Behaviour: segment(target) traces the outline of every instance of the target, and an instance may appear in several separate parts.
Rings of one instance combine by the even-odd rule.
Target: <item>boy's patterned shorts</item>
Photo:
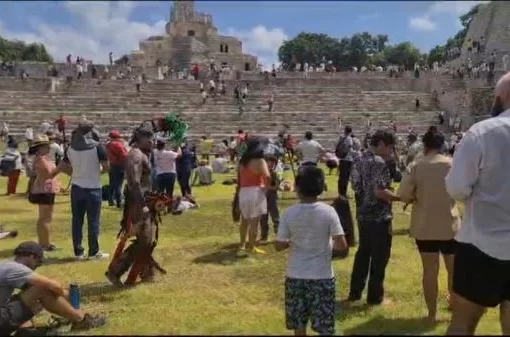
[[[296,329],[306,327],[308,321],[311,321],[311,326],[314,331],[322,335],[333,335],[335,331],[334,327],[335,323],[335,279],[300,279],[286,278],[285,285],[286,326],[289,329]]]

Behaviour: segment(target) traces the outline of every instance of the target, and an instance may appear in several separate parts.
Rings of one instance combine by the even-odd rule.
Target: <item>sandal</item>
[[[45,250],[43,251],[49,252],[53,252],[58,250],[58,249],[54,244],[50,244],[49,246],[42,248]]]

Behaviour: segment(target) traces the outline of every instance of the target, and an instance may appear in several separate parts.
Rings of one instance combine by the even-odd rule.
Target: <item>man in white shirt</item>
[[[216,89],[216,85],[213,79],[212,78],[209,82],[209,92],[211,96],[215,96]]]
[[[325,153],[325,151],[321,144],[314,140],[312,132],[308,131],[305,134],[305,139],[299,143],[297,148],[299,157],[301,161],[301,166],[316,166],[318,161]]]
[[[57,158],[62,159],[64,156],[64,152],[63,148],[60,144],[56,143],[54,134],[50,132],[47,133],[47,134],[51,142],[50,145],[50,152],[48,153],[48,157],[53,163],[57,163]]]
[[[76,67],[77,71],[77,79],[81,79],[83,76],[83,67],[81,63],[77,63]]]
[[[33,140],[34,135],[33,130],[29,125],[26,129],[25,134],[25,140],[26,140],[29,147],[30,147],[31,143]]]
[[[93,130],[92,125],[80,125],[73,133],[71,144],[68,150],[64,162],[70,164],[71,182],[71,201],[72,223],[72,233],[74,252],[77,259],[81,260],[85,258],[84,251],[82,246],[84,217],[87,215],[88,227],[88,244],[89,246],[88,257],[100,259],[110,257],[100,251],[98,239],[99,235],[102,200],[102,188],[100,178],[101,173],[109,170],[106,151],[99,141],[97,133]]]
[[[503,335],[510,335],[510,180],[508,174],[510,167],[510,157],[507,152],[510,147],[510,72],[501,78],[495,88],[495,99],[492,111],[494,117],[475,124],[465,134],[455,152],[451,169],[446,179],[446,189],[454,199],[464,201],[465,207],[463,223],[456,237],[457,245],[454,263],[453,286],[456,297],[454,302],[452,320],[446,334],[453,335],[474,335],[478,323],[487,307],[500,306],[500,318]]]
[[[216,156],[215,154],[215,160],[214,160],[212,165],[213,173],[229,173],[228,160],[224,155],[217,154]]]

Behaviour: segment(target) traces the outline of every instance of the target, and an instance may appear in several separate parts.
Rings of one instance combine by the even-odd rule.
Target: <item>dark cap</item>
[[[23,255],[32,254],[39,258],[40,260],[44,260],[44,251],[42,246],[36,242],[32,241],[25,241],[20,244],[15,248],[14,253],[15,256]]]

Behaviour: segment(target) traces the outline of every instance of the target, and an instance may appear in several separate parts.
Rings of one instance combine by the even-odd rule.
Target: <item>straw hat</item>
[[[35,148],[44,145],[49,145],[50,143],[50,141],[47,135],[37,135],[32,142],[30,146],[30,148]]]

